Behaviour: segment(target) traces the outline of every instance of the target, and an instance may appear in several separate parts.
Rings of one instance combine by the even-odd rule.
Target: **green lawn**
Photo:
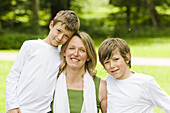
[[[147,74],[152,75],[164,90],[170,95],[170,78],[168,77],[169,75],[169,71],[170,67],[166,67],[152,66],[137,66],[135,65],[134,67],[133,65],[131,70],[138,72]],[[5,92],[6,82],[6,78],[10,70],[13,63],[13,61],[0,61],[0,84],[1,82],[0,89],[0,113],[5,113],[6,106],[5,103]],[[97,68],[97,75],[101,77],[101,78],[105,78],[107,75],[106,71],[103,68],[101,64],[98,64],[96,70]],[[163,113],[163,111],[157,108],[155,108],[155,113]]]
[[[5,113],[6,106],[5,103],[5,99],[6,95],[5,97],[6,87],[6,78],[10,70],[13,63],[13,61],[0,61],[0,85],[1,83],[0,88],[0,107],[1,105],[0,109],[0,113]]]
[[[132,57],[157,57],[170,58],[170,37],[140,37],[138,38],[125,38],[123,39],[127,42],[131,49]],[[96,38],[92,41],[94,41],[96,47],[96,51],[97,50],[100,44],[104,39],[105,38]]]

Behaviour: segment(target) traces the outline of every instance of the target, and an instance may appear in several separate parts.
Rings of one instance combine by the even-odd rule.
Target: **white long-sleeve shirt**
[[[162,89],[160,87],[157,83],[154,78],[148,75],[141,74],[135,73],[130,77],[126,79],[120,80],[115,79],[113,76],[109,75],[104,79],[107,81],[107,113],[154,113],[154,106],[156,106],[159,108],[163,109],[165,113],[170,113],[170,96]]]
[[[53,98],[54,89],[55,89],[56,78],[58,70],[58,67],[60,63],[60,59],[59,52],[60,54],[60,49],[56,47],[54,47],[46,43],[42,40],[31,40],[29,41],[25,41],[21,48],[15,61],[11,69],[7,78],[6,87],[6,104],[7,110],[13,109],[14,108],[18,108],[20,109],[22,113],[46,113],[50,111],[51,110],[50,105],[51,102]]]

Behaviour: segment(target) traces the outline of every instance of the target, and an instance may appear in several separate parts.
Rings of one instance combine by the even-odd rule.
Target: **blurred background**
[[[61,10],[65,10],[69,9],[75,11],[81,21],[81,25],[80,30],[85,31],[90,34],[93,39],[96,38],[119,37],[122,38],[147,37],[170,36],[170,6],[169,8],[170,1],[168,0],[107,0],[0,0],[0,49],[19,49],[24,41],[30,39],[45,38],[47,35],[49,30],[48,27],[50,20],[55,16],[57,12]]]
[[[163,89],[170,95],[170,73],[169,75],[170,66],[164,65],[159,65],[159,62],[162,62],[157,59],[158,58],[164,59],[166,63],[170,62],[170,0],[0,0],[0,57],[4,56],[6,58],[0,59],[0,113],[5,113],[6,106],[5,103],[6,79],[14,61],[13,54],[15,58],[23,42],[26,40],[39,39],[37,38],[44,39],[48,35],[49,29],[48,27],[50,22],[59,10],[73,10],[77,14],[80,19],[81,25],[80,30],[89,33],[95,43],[96,51],[98,47],[103,40],[109,37],[116,37],[123,38],[129,45],[131,49],[132,57],[140,58],[142,65],[134,64],[132,59],[132,70],[141,73],[148,74],[154,77]],[[99,77],[104,78],[108,75],[107,74],[99,62],[96,68],[97,72],[97,76],[101,76]],[[149,60],[143,62],[142,58],[148,58],[148,57],[158,64],[158,65],[145,65]],[[155,113],[165,113],[160,108],[155,107]]]

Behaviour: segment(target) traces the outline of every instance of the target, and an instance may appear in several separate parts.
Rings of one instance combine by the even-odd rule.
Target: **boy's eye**
[[[116,61],[120,59],[118,58],[113,59]]]
[[[69,38],[69,36],[67,35],[63,35],[67,38]]]
[[[105,61],[104,64],[108,64],[109,62],[110,61]]]
[[[61,32],[58,28],[57,31],[57,32]]]

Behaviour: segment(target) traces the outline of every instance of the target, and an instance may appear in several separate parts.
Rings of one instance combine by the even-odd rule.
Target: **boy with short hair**
[[[43,40],[32,40],[26,41],[24,42],[12,67],[7,78],[6,89],[6,104],[8,113],[42,113],[46,113],[51,111],[51,107],[50,105],[53,99],[53,95],[55,87],[57,74],[58,72],[58,67],[60,64],[60,49],[58,46],[63,44],[67,42],[67,40],[73,36],[73,34],[77,32],[79,28],[80,24],[79,19],[76,14],[72,11],[64,10],[66,11],[61,11],[57,13],[56,17],[51,21],[49,27],[50,31],[47,37]]]
[[[159,108],[163,109],[165,113],[170,113],[170,96],[162,89],[160,87],[152,76],[147,75],[130,71],[129,69],[131,66],[131,56],[130,49],[127,43],[123,40],[119,38],[111,38],[104,41],[103,41],[99,47],[98,53],[100,62],[108,73],[109,74],[105,79],[107,83],[107,112],[110,113],[154,113],[154,106],[156,106]]]

